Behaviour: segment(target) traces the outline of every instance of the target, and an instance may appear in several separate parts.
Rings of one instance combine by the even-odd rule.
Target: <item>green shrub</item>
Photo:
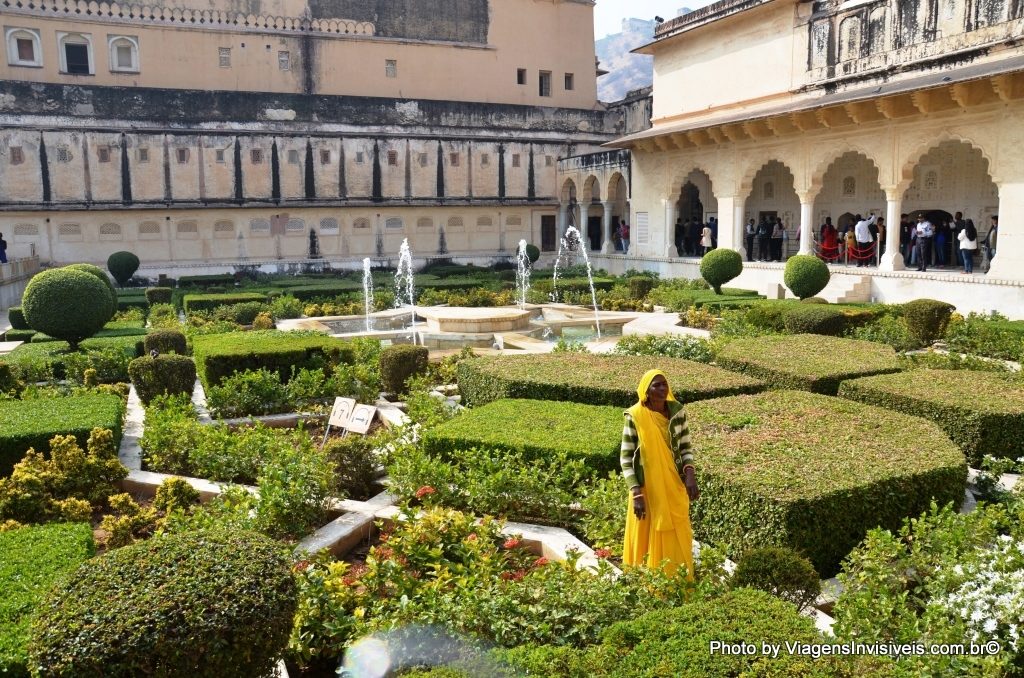
[[[245,532],[197,531],[158,537],[113,551],[89,561],[52,589],[36,610],[29,653],[32,671],[44,675],[88,676],[171,675],[211,676],[235,675],[268,676],[285,648],[296,609],[296,585],[278,544],[258,534]]]
[[[717,361],[719,365],[764,381],[776,388],[796,389],[835,396],[842,381],[859,377],[900,371],[900,367],[895,351],[889,346],[863,341],[809,334],[733,339],[718,352]]]
[[[288,294],[300,301],[307,301],[322,297],[327,297],[331,298],[350,293],[362,291],[362,283],[353,281],[337,281],[335,282],[296,286],[288,288]]]
[[[182,356],[187,355],[187,340],[185,335],[181,331],[172,329],[159,329],[151,332],[146,335],[144,341],[144,348],[147,355],[155,350],[160,354],[164,354],[175,353]]]
[[[1017,375],[963,370],[939,370],[925,369],[906,373],[873,376],[844,382],[839,389],[839,396],[931,420],[940,427],[961,450],[973,466],[979,465],[983,455],[1017,459],[1021,454],[1021,441],[1024,437],[1024,385]],[[981,398],[969,397],[970,393],[985,394]]]
[[[459,387],[464,402],[475,407],[503,398],[523,398],[537,400],[551,400],[628,407],[636,402],[636,387],[645,371],[654,368],[665,371],[676,399],[683,403],[743,393],[755,393],[765,389],[762,382],[715,367],[681,359],[656,356],[609,356],[573,353],[557,354],[476,358],[460,362],[457,369]]]
[[[427,432],[424,438],[424,448],[428,453],[450,459],[458,456],[459,451],[475,447],[521,453],[527,462],[544,459],[566,458],[582,460],[595,474],[602,476],[619,467],[618,452],[622,437],[622,409],[614,407],[589,405],[569,402],[555,403],[549,401],[504,399],[468,410]]]
[[[37,381],[49,378],[61,379],[68,377],[81,381],[81,375],[85,368],[98,368],[108,372],[109,381],[128,381],[127,366],[131,359],[141,354],[143,345],[142,336],[127,336],[96,337],[83,341],[79,346],[80,353],[69,353],[69,344],[62,341],[35,342],[21,345],[5,357],[10,364],[23,373],[31,373],[35,377],[26,381]],[[44,373],[49,373],[49,377],[43,377]]]
[[[255,522],[260,531],[276,538],[297,538],[307,535],[326,521],[327,510],[335,493],[335,468],[324,452],[316,447],[308,434],[301,436],[292,436],[293,445],[281,445],[271,449],[259,471],[256,484],[259,490],[259,499],[256,505]]]
[[[336,485],[343,496],[356,500],[363,501],[369,499],[377,488],[377,480],[381,474],[381,466],[375,451],[378,441],[374,436],[349,435],[342,438],[331,438],[324,447],[324,452],[330,462],[335,465],[337,476]]]
[[[18,386],[18,381],[13,369],[4,361],[0,360],[0,394],[8,394],[15,390]]]
[[[150,287],[145,290],[145,298],[150,305],[158,304],[159,303],[168,304],[172,303],[173,295],[173,289],[169,287]]]
[[[628,278],[628,286],[630,298],[636,300],[644,300],[654,287],[656,283],[654,279],[642,276]]]
[[[93,532],[88,523],[59,523],[40,526],[29,526],[7,531],[0,530],[0,674],[14,678],[28,677],[27,653],[31,615],[45,593],[56,580],[76,568],[94,554]]]
[[[278,373],[262,368],[232,374],[217,385],[210,386],[206,391],[208,405],[212,415],[218,418],[232,418],[246,416],[274,414],[289,411],[288,395]]]
[[[108,429],[114,432],[114,439],[119,445],[124,405],[120,397],[106,394],[84,394],[52,399],[13,401],[0,401],[0,421],[4,422],[0,433],[0,477],[9,474],[14,464],[20,460],[30,447],[41,453],[50,451],[50,439],[57,435],[67,434],[74,435],[80,445],[84,446],[94,428]]]
[[[697,461],[702,497],[690,507],[696,539],[726,548],[734,557],[748,549],[763,546],[787,546],[805,554],[824,577],[834,575],[843,557],[875,526],[898,527],[903,517],[921,512],[933,501],[960,503],[967,471],[963,455],[934,424],[883,409],[810,393],[783,391],[751,396],[741,396],[691,404],[688,408],[690,433],[699,451]]]
[[[748,588],[761,590],[794,604],[801,611],[814,603],[820,593],[820,579],[811,562],[792,549],[780,547],[761,547],[745,552],[740,559],[731,580],[731,586],[735,588]]]
[[[701,276],[709,284],[716,294],[721,294],[722,286],[742,273],[743,263],[741,255],[733,249],[719,248],[705,254],[701,260],[700,267]]]
[[[196,379],[196,368],[193,359],[184,355],[167,354],[154,357],[146,356],[137,358],[130,363],[128,370],[131,380],[142,403],[147,405],[158,395],[192,394]]]
[[[835,307],[812,304],[805,306],[795,306],[785,311],[783,320],[786,331],[795,334],[815,334],[833,336],[840,336],[847,329],[847,316],[840,310]]]
[[[259,314],[267,311],[270,307],[264,303],[255,301],[246,302],[228,305],[223,305],[213,309],[211,313],[214,320],[225,320],[242,325],[252,325],[255,319]]]
[[[535,245],[531,244],[527,244],[526,249],[526,253],[529,260],[531,264],[536,263],[539,258],[541,253],[539,248]]]
[[[270,304],[270,310],[272,317],[276,320],[300,318],[303,313],[303,305],[300,300],[291,295],[281,295],[271,299]]]
[[[238,304],[248,302],[266,303],[267,299],[266,295],[257,293],[230,293],[228,294],[188,294],[184,296],[183,305],[186,315],[199,311],[207,311],[215,309],[221,306]]]
[[[106,287],[110,295],[113,305],[112,307],[111,318],[118,307],[119,296],[117,290],[113,285],[105,272],[97,266],[85,263],[78,263],[69,265],[63,268],[84,272],[94,276]]]
[[[950,322],[946,334],[946,340],[951,350],[1005,360],[1024,361],[1024,321],[1010,321],[996,313],[989,316],[971,313],[965,318]]]
[[[93,274],[68,268],[48,269],[37,274],[29,281],[23,297],[22,304],[26,320],[33,329],[69,343],[73,351],[77,350],[79,342],[99,332],[114,313],[114,298],[108,289]]]
[[[340,363],[353,364],[354,354],[351,343],[321,334],[305,334],[294,332],[272,331],[255,331],[213,335],[196,336],[193,340],[193,354],[196,360],[198,372],[206,388],[219,384],[233,373],[265,368],[278,373],[283,383],[291,377],[292,369],[313,368],[327,368]]]
[[[158,303],[151,306],[149,313],[149,321],[150,327],[157,329],[162,328],[178,328],[179,324],[178,315],[175,307],[171,304]]]
[[[119,295],[117,299],[117,310],[125,311],[128,310],[135,309],[143,313],[145,313],[149,306],[148,302],[144,297],[138,296],[121,296]]]
[[[107,263],[107,267],[111,274],[121,287],[128,283],[140,266],[140,261],[137,255],[131,252],[125,251],[119,251],[111,254],[108,258]]]
[[[830,278],[830,272],[827,265],[818,257],[810,255],[796,255],[789,258],[786,264],[784,272],[784,283],[789,290],[800,299],[804,299],[815,296],[827,286]]]
[[[649,356],[660,356],[685,359],[702,363],[711,363],[714,359],[714,352],[711,342],[703,338],[687,335],[626,335],[621,338],[612,352],[616,355]]]
[[[8,319],[11,325],[12,329],[19,330],[28,330],[30,327],[25,319],[24,313],[22,307],[18,306],[13,306],[8,309]]]
[[[177,509],[183,509],[200,503],[201,495],[189,482],[179,477],[170,477],[163,481],[156,491],[153,503],[154,509],[168,513]]]
[[[910,334],[906,321],[901,315],[883,314],[875,319],[863,325],[853,328],[848,336],[855,339],[887,344],[892,346],[894,350],[902,352],[917,348],[919,344]]]
[[[193,286],[206,287],[216,285],[234,284],[236,277],[232,274],[211,274],[207,275],[181,276],[178,280],[179,287],[189,287]]]
[[[956,309],[953,305],[940,301],[929,299],[919,299],[903,304],[903,311],[911,336],[918,341],[920,345],[926,346],[943,337],[952,313]]]
[[[18,341],[25,342],[29,342],[37,334],[36,330],[30,329],[10,329],[5,334],[4,340],[10,342]]]
[[[424,373],[428,367],[429,351],[426,347],[420,346],[399,344],[385,348],[380,354],[380,367],[382,388],[388,393],[401,394],[406,392],[405,387],[406,381],[411,377]]]
[[[872,668],[888,664],[886,659],[824,656],[817,658],[787,652],[785,643],[816,645],[827,642],[816,629],[813,620],[798,613],[792,606],[761,591],[738,589],[717,598],[700,599],[675,607],[652,611],[631,620],[618,622],[604,630],[600,644],[582,649],[555,645],[527,645],[495,653],[497,658],[529,675],[568,676],[575,678],[648,678],[654,676],[670,676],[682,678],[703,678],[709,676],[812,676],[818,678],[832,678],[873,675]],[[756,649],[747,652],[712,650],[715,641],[737,650],[745,644]],[[763,653],[762,642],[780,648],[777,658]]]
[[[828,301],[820,297],[809,297],[807,298],[800,299],[801,303],[816,304],[828,304]]]

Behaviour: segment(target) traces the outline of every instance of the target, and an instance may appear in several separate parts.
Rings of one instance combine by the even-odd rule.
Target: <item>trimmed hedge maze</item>
[[[1021,442],[1024,437],[1024,384],[1016,374],[955,370],[919,370],[909,373],[880,375],[843,382],[838,390],[841,397],[928,419],[938,425],[962,451],[972,465],[978,465],[984,455],[1017,459],[1021,454]]]
[[[931,502],[960,504],[967,473],[964,457],[937,426],[914,417],[837,398],[795,391],[780,391],[751,396],[741,396],[696,403],[687,407],[702,495],[691,509],[696,539],[725,547],[733,557],[754,546],[779,545],[795,548],[809,558],[823,577],[835,575],[844,556],[875,526],[898,530],[903,518],[926,512]]]
[[[292,369],[323,367],[325,364],[352,363],[355,357],[351,347],[346,341],[322,335],[302,335],[294,332],[272,331],[255,331],[199,336],[193,338],[193,352],[199,377],[206,388],[219,384],[234,373],[265,368],[279,373],[283,383],[291,379]]]
[[[663,370],[676,397],[682,403],[732,395],[758,393],[765,389],[764,382],[719,368],[682,359],[659,356],[601,356],[568,353],[559,354],[485,357],[462,362],[458,368],[458,384],[465,403],[478,406],[503,398],[519,398],[539,400],[552,400],[621,407],[629,407],[637,401],[636,388],[643,374],[649,369],[656,368]]]
[[[872,342],[811,334],[799,334],[739,339],[729,342],[718,354],[717,363],[724,367],[764,381],[774,388],[801,390],[835,396],[841,382],[853,378],[901,371],[895,350],[890,346]]]

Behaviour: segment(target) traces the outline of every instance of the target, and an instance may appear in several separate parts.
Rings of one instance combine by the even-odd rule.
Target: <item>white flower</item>
[[[989,618],[983,626],[984,633],[990,634],[994,633],[997,627],[997,621],[993,618]]]

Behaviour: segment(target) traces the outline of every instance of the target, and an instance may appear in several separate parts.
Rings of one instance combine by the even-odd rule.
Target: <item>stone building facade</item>
[[[897,249],[900,214],[964,212],[986,236],[994,215],[999,215],[998,251],[987,279],[1017,287],[1024,281],[1024,48],[1018,40],[1024,32],[1024,6],[1015,0],[942,0],[850,2],[777,0],[726,0],[660,25],[653,42],[640,50],[655,57],[652,129],[624,136],[611,145],[632,151],[632,216],[636,254],[654,258],[674,256],[671,230],[690,185],[696,187],[704,215],[719,218],[719,245],[743,250],[742,223],[765,213],[781,216],[790,229],[794,251],[813,252],[815,231],[825,218],[848,221],[857,213],[886,217],[888,231],[879,269],[892,272],[906,267]]]
[[[449,256],[486,260],[509,253],[520,239],[537,242],[556,233],[560,187],[556,175],[559,158],[581,154],[627,131],[629,104],[610,109],[597,102],[591,0],[417,1],[294,0],[216,3],[217,9],[171,0],[158,7],[64,0],[36,4],[1,0],[6,53],[0,64],[0,226],[15,257],[35,252],[44,262],[103,261],[115,249],[135,250],[147,269],[223,270],[234,264],[259,265],[306,260],[314,233],[321,257],[337,266],[354,266],[361,258],[393,256],[404,237],[418,256]]]

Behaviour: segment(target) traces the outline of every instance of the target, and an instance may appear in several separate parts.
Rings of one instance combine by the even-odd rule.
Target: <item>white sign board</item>
[[[356,399],[337,397],[332,409],[329,420],[329,426],[345,428],[350,420],[352,412],[356,405]]]
[[[373,420],[376,416],[377,408],[371,405],[360,404],[355,406],[346,427],[348,431],[361,434],[367,433]]]

